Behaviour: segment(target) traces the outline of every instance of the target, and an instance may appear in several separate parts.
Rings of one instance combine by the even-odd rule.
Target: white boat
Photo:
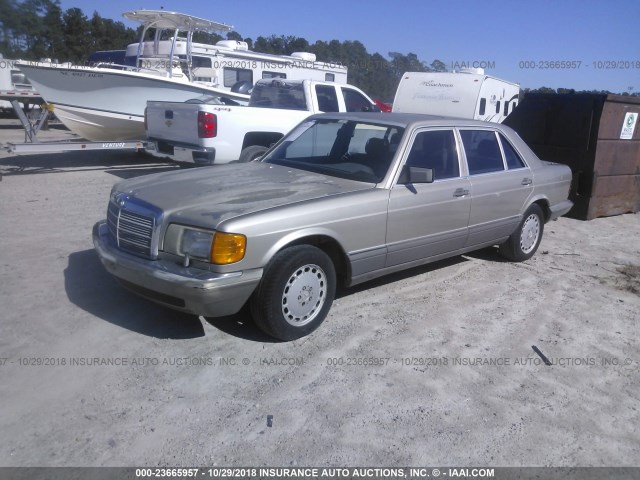
[[[28,62],[16,63],[66,127],[83,138],[94,141],[117,140],[137,140],[145,138],[144,111],[148,100],[157,100],[181,102],[204,95],[215,96],[225,103],[246,103],[249,97],[248,90],[255,80],[262,78],[310,78],[347,83],[347,68],[341,65],[316,62],[315,55],[298,51],[289,56],[266,55],[250,51],[245,42],[225,40],[212,45],[193,42],[193,33],[199,31],[229,32],[232,26],[179,13],[160,10],[139,10],[124,13],[124,17],[141,23],[143,27],[140,42],[129,45],[126,50],[124,64],[100,64],[93,66],[74,66]],[[155,29],[154,39],[145,40],[148,29]]]

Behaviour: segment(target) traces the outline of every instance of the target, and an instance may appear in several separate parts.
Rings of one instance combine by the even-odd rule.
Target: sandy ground
[[[409,465],[570,466],[640,466],[640,399],[638,326],[640,314],[640,215],[625,215],[585,222],[563,218],[546,226],[541,248],[532,260],[519,264],[506,263],[491,249],[399,274],[342,292],[325,323],[312,336],[290,343],[274,342],[254,328],[245,312],[229,318],[207,319],[175,313],[126,292],[105,272],[92,249],[91,228],[105,214],[109,190],[116,180],[176,168],[132,153],[85,152],[23,156],[0,155],[0,333],[0,466],[405,466]],[[0,124],[0,141],[21,141],[21,131]],[[41,138],[69,138],[68,132],[51,130]],[[553,363],[548,367],[532,349],[534,345]]]

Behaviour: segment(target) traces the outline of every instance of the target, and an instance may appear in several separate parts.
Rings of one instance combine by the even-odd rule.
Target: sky
[[[484,67],[485,73],[520,84],[523,88],[560,87],[581,90],[607,90],[618,93],[640,91],[640,0],[595,1],[585,0],[530,1],[506,0],[404,0],[395,2],[387,0],[324,0],[311,2],[287,0],[219,2],[215,0],[195,1],[110,0],[105,2],[82,0],[60,0],[63,10],[77,6],[89,17],[96,11],[103,17],[122,21],[128,26],[138,26],[122,18],[123,11],[139,9],[166,9],[232,25],[244,37],[255,39],[259,36],[281,35],[303,37],[313,44],[317,40],[357,40],[363,43],[369,53],[379,53],[388,59],[388,52],[415,53],[420,60],[430,63],[435,59],[443,61],[449,69],[456,70],[467,67]]]

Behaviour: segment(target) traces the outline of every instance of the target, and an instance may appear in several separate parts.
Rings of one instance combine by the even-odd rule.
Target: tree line
[[[142,27],[135,29],[125,26],[123,22],[102,18],[96,10],[89,19],[80,8],[61,9],[59,0],[0,0],[0,51],[6,59],[40,60],[46,58],[61,62],[85,63],[89,55],[95,51],[124,49],[127,45],[138,40]],[[371,55],[360,41],[317,41],[312,44],[300,37],[280,35],[260,36],[255,39],[245,38],[237,31],[226,33],[226,39],[244,41],[256,52],[280,55],[289,55],[297,50],[314,53],[319,61],[339,63],[348,67],[349,82],[376,98],[391,101],[403,73],[409,71],[417,72],[446,71],[446,64],[436,59],[429,63],[422,60],[414,53],[388,52],[388,58],[376,52]],[[194,35],[195,42],[214,43],[223,39],[221,35],[199,32]],[[565,93],[572,90],[543,88],[523,92]]]

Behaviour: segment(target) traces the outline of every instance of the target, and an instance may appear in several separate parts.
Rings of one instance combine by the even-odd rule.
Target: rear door
[[[505,238],[514,231],[520,220],[520,216],[533,192],[533,177],[530,169],[504,135],[492,129],[458,129],[464,151],[472,191],[469,224],[469,234],[466,245],[470,247]]]
[[[404,264],[462,249],[466,243],[470,206],[470,183],[468,179],[461,176],[461,167],[458,143],[453,128],[417,130],[414,134],[404,163],[408,165],[434,169],[434,182],[426,184],[410,184],[398,183],[391,188],[390,195],[387,228],[387,266]]]

